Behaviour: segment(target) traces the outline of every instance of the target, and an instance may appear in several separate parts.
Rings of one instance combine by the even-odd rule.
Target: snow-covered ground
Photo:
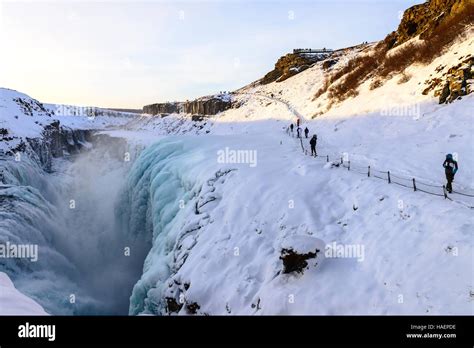
[[[454,182],[454,190],[474,194],[473,122],[474,94],[448,105],[438,105],[435,97],[422,95],[423,83],[438,65],[457,62],[457,57],[472,51],[473,40],[468,38],[456,45],[430,65],[410,67],[411,80],[401,85],[396,76],[372,92],[365,83],[357,96],[333,107],[326,114],[312,119],[313,114],[327,107],[324,99],[312,101],[314,94],[321,87],[323,72],[319,64],[283,82],[240,91],[235,97],[243,104],[202,122],[193,122],[185,115],[173,115],[163,118],[146,115],[99,116],[92,119],[83,116],[41,115],[13,117],[21,110],[11,101],[15,92],[2,90],[0,127],[25,137],[40,136],[41,128],[34,121],[59,119],[62,125],[79,129],[93,129],[112,137],[126,139],[128,148],[133,153],[131,162],[121,163],[106,156],[84,157],[53,175],[66,186],[79,188],[68,192],[68,197],[89,182],[83,193],[86,204],[79,217],[64,220],[73,231],[94,231],[90,235],[74,238],[75,246],[101,251],[102,243],[83,245],[101,231],[101,242],[107,241],[115,231],[126,236],[128,240],[149,243],[142,272],[131,294],[129,314],[474,314],[473,255],[473,198],[454,194],[447,199],[396,185],[373,177],[376,171],[390,171],[396,183],[397,177],[437,186],[445,184],[442,163],[447,152],[456,154],[460,168]],[[318,135],[318,153],[330,156],[313,158],[302,152],[299,140],[285,133],[287,126],[296,119],[300,114],[305,128]],[[12,278],[20,291],[24,290],[41,304],[55,301],[40,298],[49,285],[42,281],[41,292],[35,293],[34,277],[26,278],[0,268]],[[285,249],[309,256],[301,272],[285,273]],[[7,224],[0,224],[0,235],[9,241],[15,234]],[[27,243],[32,235],[17,233],[16,237]],[[338,165],[342,155],[346,165],[350,161],[351,171]],[[103,260],[105,269],[114,259],[108,255]],[[96,274],[87,279],[101,285]],[[107,226],[106,219],[114,219],[112,229]],[[83,261],[70,257],[72,266]],[[33,174],[22,181],[24,186],[33,178]],[[10,182],[0,187],[11,192]],[[75,266],[92,268],[89,262]],[[110,248],[122,248],[123,244],[115,243]],[[0,302],[15,301],[13,295]],[[86,228],[80,228],[80,221],[87,221]],[[370,165],[372,176],[364,174]],[[101,260],[91,253],[91,261]],[[104,179],[93,179],[97,175],[105,175]],[[302,142],[308,150],[308,138]]]
[[[48,315],[39,304],[23,294],[18,291],[14,286],[7,274],[0,272],[0,315]]]
[[[179,303],[180,295],[186,304],[198,303],[198,313],[215,314],[305,314],[373,314],[472,313],[472,210],[464,206],[343,170],[329,167],[324,160],[318,160],[302,155],[298,141],[282,132],[266,132],[270,125],[262,125],[262,132],[248,135],[234,135],[165,139],[146,150],[132,168],[134,182],[127,192],[137,192],[126,207],[152,199],[148,206],[154,219],[154,245],[145,263],[144,275],[135,287],[131,307],[132,313],[164,313],[162,297],[173,298]],[[326,243],[363,249],[363,256],[343,258],[325,258],[301,275],[282,275],[281,251],[297,236],[308,236],[310,240],[321,240]],[[217,153],[225,148],[256,151],[256,166],[249,163],[221,165]],[[421,162],[420,166],[428,172],[429,162]],[[204,207],[195,215],[195,205]],[[179,313],[190,313],[185,305]],[[441,162],[436,167],[442,177]],[[184,200],[182,209],[178,209],[180,199]],[[220,178],[219,173],[233,170]],[[165,259],[170,268],[162,267]],[[323,142],[320,151],[327,150]],[[130,220],[145,220],[138,216]],[[144,230],[139,226],[134,233]]]

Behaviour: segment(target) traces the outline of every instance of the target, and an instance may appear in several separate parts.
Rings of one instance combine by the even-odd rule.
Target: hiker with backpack
[[[305,136],[305,138],[309,138],[308,137],[309,130],[306,126],[304,130]]]
[[[312,157],[314,153],[315,158],[317,156],[316,149],[317,140],[317,136],[318,135],[314,134],[311,139],[310,141],[311,151],[311,155]]]
[[[453,159],[453,155],[451,154],[447,154],[446,157],[445,161],[443,162],[443,166],[445,169],[445,173],[447,181],[446,188],[446,190],[450,193],[452,193],[452,181],[454,180],[454,176],[456,173],[458,169],[458,165],[457,161]]]

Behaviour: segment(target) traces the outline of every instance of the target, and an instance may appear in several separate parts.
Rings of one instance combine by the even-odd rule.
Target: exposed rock
[[[193,302],[186,305],[186,308],[189,314],[197,314],[197,312],[200,308],[200,306],[195,302]]]
[[[230,98],[227,99],[215,97],[204,97],[192,101],[183,103],[183,111],[188,114],[209,115],[215,115],[230,108],[231,108],[232,104]]]
[[[439,96],[439,102],[440,104],[453,101],[465,95],[472,93],[472,81],[474,74],[474,57],[469,57],[457,65],[452,67],[443,75],[444,79],[434,81],[438,82],[437,86],[443,85],[443,87],[436,90],[435,92],[435,96]]]
[[[430,80],[428,80],[424,83],[428,85],[429,86],[425,88],[422,93],[424,95],[428,95],[428,93],[441,84],[442,80],[439,78],[434,78]]]
[[[311,54],[299,53],[290,53],[278,59],[274,69],[270,72],[265,75],[260,82],[263,84],[267,84],[275,81],[280,82],[285,80],[309,68],[313,64],[319,61],[326,59],[332,53],[330,52],[326,53]]]
[[[471,0],[430,0],[425,3],[413,6],[407,9],[404,13],[400,24],[396,32],[392,33],[389,39],[391,39],[394,45],[399,45],[419,35],[422,40],[425,37],[445,19],[463,10]]]
[[[183,306],[183,304],[179,303],[176,300],[176,299],[169,297],[165,297],[167,305],[166,309],[168,313],[178,313],[181,309]]]
[[[34,112],[50,117],[54,114],[54,113],[55,112],[45,108],[43,104],[38,101],[34,99],[26,99],[18,97],[13,99],[20,107],[23,113],[24,114],[28,116],[33,116]]]
[[[319,250],[317,249],[313,252],[309,252],[304,254],[300,254],[292,249],[282,249],[280,258],[283,262],[284,270],[283,268],[283,273],[290,273],[292,272],[303,273],[304,269],[308,266],[307,259],[315,258]]]
[[[143,112],[147,114],[157,115],[158,114],[166,114],[177,113],[181,112],[181,104],[183,103],[174,102],[172,103],[160,103],[148,105],[143,107]]]
[[[59,121],[55,121],[45,127],[41,137],[37,138],[20,138],[19,144],[5,153],[6,156],[13,156],[17,153],[25,152],[34,159],[48,172],[51,171],[52,161],[53,158],[62,157],[66,155],[79,153],[84,146],[90,141],[92,132],[88,130],[74,130],[67,127],[60,126]]]
[[[322,64],[322,68],[325,70],[327,70],[331,68],[333,66],[338,62],[338,59],[326,59]]]
[[[206,117],[203,115],[192,115],[191,117],[192,121],[198,122],[203,121]]]
[[[161,103],[148,105],[143,107],[143,112],[149,114],[157,115],[158,114],[165,115],[173,113],[184,113],[196,115],[215,115],[232,107],[232,97],[228,94],[217,94],[219,95],[208,96],[185,102]]]

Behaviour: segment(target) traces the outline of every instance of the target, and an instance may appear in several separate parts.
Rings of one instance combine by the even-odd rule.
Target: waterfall
[[[38,245],[38,262],[12,258],[1,260],[0,270],[8,274],[18,289],[38,302],[51,314],[164,314],[168,310],[166,300],[170,288],[169,281],[184,263],[189,249],[194,246],[196,233],[210,221],[209,211],[220,199],[214,192],[214,181],[229,172],[219,172],[222,166],[212,155],[220,146],[214,142],[203,142],[197,137],[167,137],[146,148],[136,158],[124,140],[100,135],[91,149],[66,159],[56,159],[51,162],[51,170],[46,171],[37,158],[23,156],[19,163],[11,159],[2,161],[3,183],[0,187],[0,243],[33,244]],[[130,162],[124,159],[132,153]]]
[[[152,245],[143,265],[143,274],[134,287],[130,300],[129,314],[165,314],[169,312],[167,300],[171,286],[176,286],[171,279],[185,262],[189,251],[195,244],[195,235],[210,222],[209,211],[219,202],[219,197],[214,191],[214,182],[232,170],[220,171],[221,166],[213,155],[219,147],[218,142],[204,142],[196,137],[183,138],[169,137],[161,140],[143,151],[131,168],[118,205],[118,214],[121,218],[121,224],[124,234],[137,240],[145,240]]]
[[[51,314],[127,314],[132,287],[141,274],[144,256],[149,247],[145,242],[127,240],[117,219],[115,208],[119,193],[132,161],[124,161],[124,154],[130,151],[125,142],[118,139],[101,137],[94,149],[73,156],[68,159],[53,159],[51,170],[45,168],[32,151],[26,151],[18,162],[11,157],[4,157],[0,162],[0,170],[2,174],[0,189],[0,244],[19,245],[36,245],[38,250],[38,260],[34,262],[28,259],[10,257],[0,259],[0,270],[8,274],[18,289],[38,302]],[[130,255],[125,251],[130,245],[134,246]]]

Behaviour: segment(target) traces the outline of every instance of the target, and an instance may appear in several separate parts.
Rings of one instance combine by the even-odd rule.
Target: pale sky
[[[382,39],[397,27],[403,10],[423,0],[310,0],[298,1],[242,0],[174,1],[144,0],[140,1],[120,0],[85,1],[73,0],[35,1],[0,1],[0,86],[18,90],[44,102],[113,107],[139,108],[150,103],[189,99],[241,87],[259,78],[272,69],[278,58],[294,48],[339,48]]]

